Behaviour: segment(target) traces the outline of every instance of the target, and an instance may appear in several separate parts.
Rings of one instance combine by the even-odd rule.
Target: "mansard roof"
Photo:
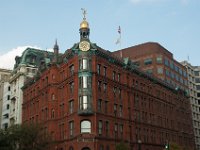
[[[15,69],[21,65],[31,65],[37,67],[39,67],[42,61],[46,63],[48,63],[52,61],[54,54],[53,52],[46,51],[33,48],[27,48],[22,54],[21,56],[16,56],[15,58],[15,62],[14,69]]]

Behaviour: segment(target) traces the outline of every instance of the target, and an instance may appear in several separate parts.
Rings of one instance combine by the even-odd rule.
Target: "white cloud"
[[[21,56],[22,52],[27,48],[30,47],[38,49],[40,49],[39,47],[35,46],[21,46],[16,48],[15,48],[0,56],[0,63],[1,61],[0,66],[0,68],[7,69],[13,69],[14,67],[15,61],[15,57],[17,56]]]

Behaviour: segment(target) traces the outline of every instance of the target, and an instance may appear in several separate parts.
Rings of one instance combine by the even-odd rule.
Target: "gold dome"
[[[89,28],[89,23],[85,20],[83,20],[80,25],[80,28]]]

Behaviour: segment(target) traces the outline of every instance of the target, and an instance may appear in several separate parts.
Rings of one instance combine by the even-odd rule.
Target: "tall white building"
[[[193,66],[189,63],[187,61],[183,61],[182,64],[183,65],[187,68],[188,82],[190,98],[191,108],[192,112],[193,124],[195,139],[196,149],[199,150],[200,150],[200,67],[198,66]]]
[[[6,86],[10,83],[8,82],[10,77],[11,71],[11,70],[4,69],[0,69],[0,129],[2,126],[2,120],[3,122],[5,118],[6,120],[7,115],[6,117],[3,112],[4,110],[3,106],[4,98],[5,98],[4,95],[7,91],[7,89],[5,89],[5,85]],[[4,124],[6,128],[6,126],[8,125]],[[9,102],[9,100],[6,101]]]
[[[10,95],[11,100],[10,113],[9,115],[10,125],[17,124],[21,124],[22,120],[22,109],[23,97],[22,86],[23,88],[25,82],[30,79],[37,74],[39,75],[39,72],[37,71],[39,66],[43,66],[45,65],[48,67],[52,61],[54,56],[52,52],[45,51],[31,48],[27,48],[22,54],[22,56],[17,56],[15,59],[15,64],[14,69],[11,75],[10,81],[11,91],[11,97]]]
[[[9,124],[10,126],[9,122],[10,106],[11,101],[10,100],[10,92],[11,94],[10,89],[11,89],[10,86],[9,82],[5,82],[4,85],[3,96],[2,111],[2,115],[1,128],[4,129],[8,128]]]

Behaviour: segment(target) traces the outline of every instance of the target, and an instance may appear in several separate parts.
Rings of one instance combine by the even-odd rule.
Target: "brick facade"
[[[183,147],[188,150],[194,150],[194,144],[190,106],[188,99],[183,91],[175,89],[155,78],[151,77],[135,68],[135,69],[124,63],[122,59],[115,58],[109,53],[99,48],[94,51],[82,52],[79,50],[75,52],[67,50],[74,55],[59,65],[53,65],[43,72],[39,79],[35,80],[31,85],[24,88],[23,119],[23,123],[30,122],[45,123],[44,130],[48,131],[56,142],[55,146],[51,149],[68,150],[72,149],[77,150],[81,150],[84,148],[88,148],[92,150],[107,149],[113,150],[116,145],[122,141],[128,145],[133,150],[138,148],[138,140],[142,141],[141,146],[142,150],[162,150],[167,141],[170,143],[175,143]],[[79,96],[80,90],[80,82],[79,78],[80,74],[81,59],[86,57],[91,60],[89,65],[92,75],[91,81],[92,93],[90,113],[81,113]],[[90,129],[82,129],[89,131],[81,133],[81,121],[88,121],[92,124]]]

